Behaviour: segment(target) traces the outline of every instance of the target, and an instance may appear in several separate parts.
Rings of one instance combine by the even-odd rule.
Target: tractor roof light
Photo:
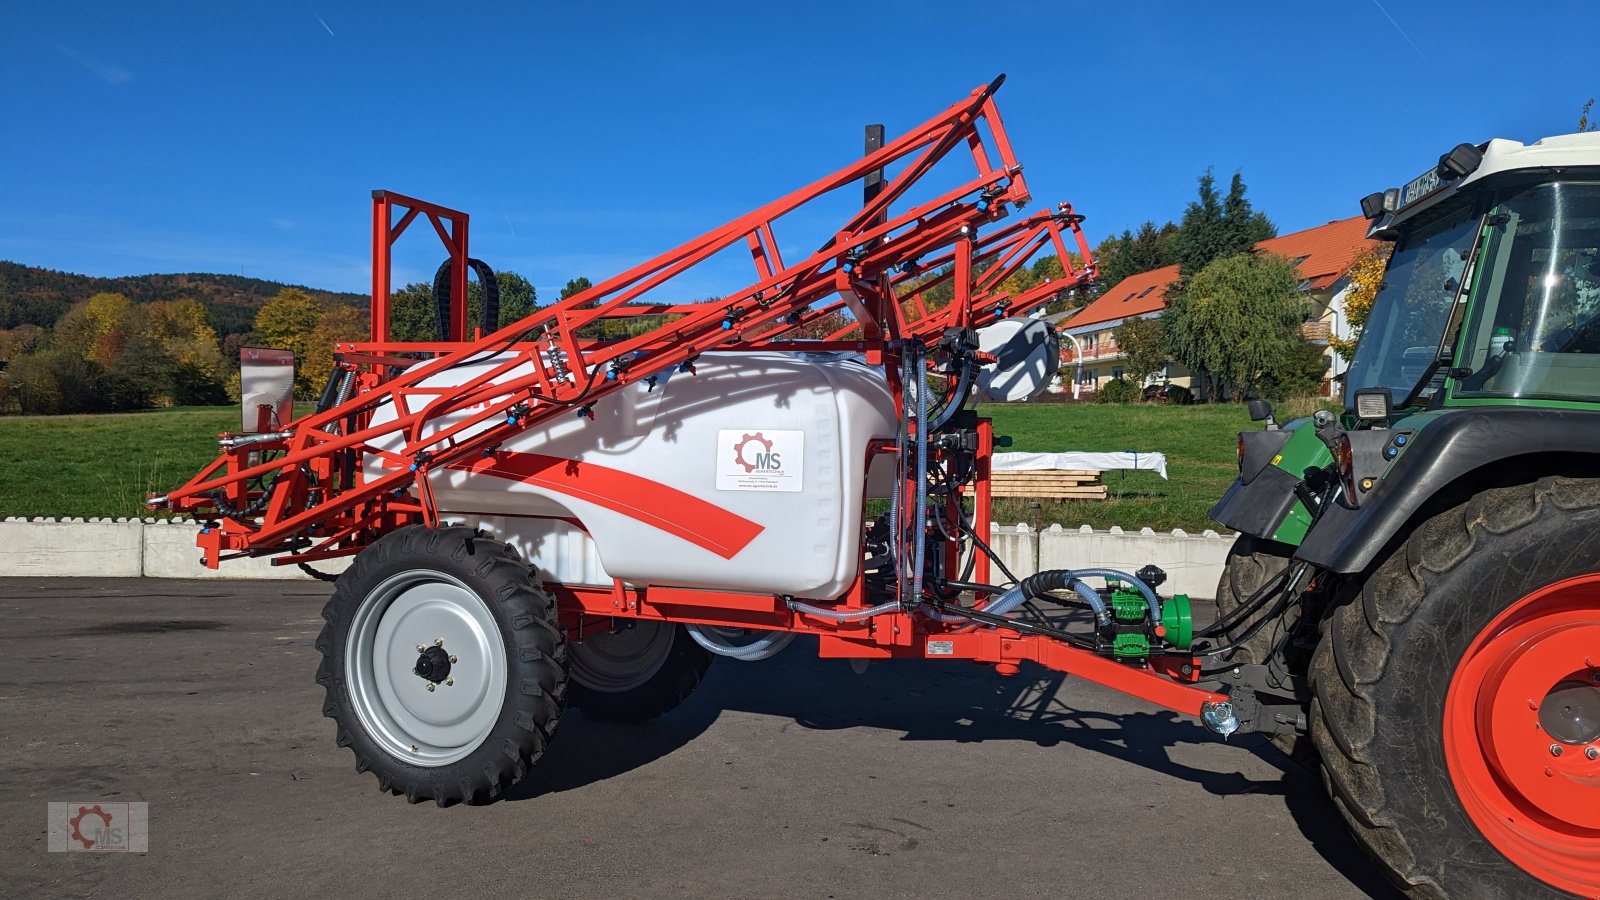
[[[1365,196],[1361,199],[1360,204],[1363,216],[1369,220],[1377,218],[1383,214],[1385,192],[1380,191]]]
[[[1376,388],[1365,388],[1355,392],[1353,405],[1356,418],[1365,421],[1387,421],[1391,415],[1392,398],[1388,388],[1380,387]]]
[[[1440,176],[1449,179],[1459,179],[1475,171],[1483,160],[1483,151],[1475,145],[1468,143],[1461,143],[1440,157],[1437,170]]]
[[[1362,198],[1360,202],[1362,212],[1365,218],[1370,220],[1378,218],[1387,212],[1396,212],[1400,206],[1401,191],[1397,188],[1390,188],[1383,191],[1372,193]]]

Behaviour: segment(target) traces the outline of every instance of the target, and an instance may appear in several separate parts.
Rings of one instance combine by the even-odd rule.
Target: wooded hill
[[[276,281],[222,274],[158,274],[109,278],[95,277],[0,261],[0,329],[10,329],[27,323],[49,328],[74,304],[99,293],[119,293],[138,305],[190,297],[202,304],[219,336],[252,331],[257,309],[287,286]],[[364,294],[325,291],[295,285],[317,300],[367,309],[370,299]]]

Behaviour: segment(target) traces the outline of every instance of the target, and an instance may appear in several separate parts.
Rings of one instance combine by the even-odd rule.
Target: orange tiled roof
[[[1378,246],[1379,242],[1365,238],[1370,221],[1359,215],[1348,219],[1329,222],[1325,225],[1262,241],[1256,245],[1256,251],[1273,253],[1297,262],[1300,275],[1311,282],[1308,289],[1320,290],[1336,282],[1347,272],[1358,257],[1369,250]]]
[[[1165,293],[1167,287],[1178,279],[1179,268],[1176,264],[1129,276],[1119,282],[1065,323],[1066,327],[1075,328],[1161,311],[1166,305]]]
[[[1380,243],[1366,238],[1369,222],[1362,215],[1259,242],[1255,251],[1274,253],[1296,262],[1300,273],[1308,282],[1308,290],[1320,290],[1337,282],[1360,255]],[[1160,311],[1166,307],[1165,289],[1178,279],[1179,266],[1172,265],[1127,277],[1063,324],[1073,329]]]

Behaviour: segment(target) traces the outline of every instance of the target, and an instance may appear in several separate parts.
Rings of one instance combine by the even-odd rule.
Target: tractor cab
[[[1346,380],[1349,411],[1358,422],[1391,419],[1379,395],[1386,393],[1393,411],[1486,404],[1600,403],[1600,134],[1547,139],[1529,148],[1499,150],[1491,161],[1487,152],[1503,141],[1457,147],[1440,165],[1472,166],[1471,176],[1490,162],[1541,151],[1588,155],[1587,165],[1508,167],[1456,185],[1424,175],[1435,187],[1419,195],[1411,186],[1367,198],[1365,207],[1380,206],[1373,235],[1397,240],[1394,252]]]

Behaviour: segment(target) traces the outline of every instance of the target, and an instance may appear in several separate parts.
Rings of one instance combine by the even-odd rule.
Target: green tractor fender
[[[1300,542],[1311,522],[1311,514],[1295,490],[1304,479],[1306,471],[1326,468],[1332,461],[1331,453],[1316,435],[1309,417],[1286,422],[1281,430],[1246,431],[1239,434],[1240,476],[1209,512],[1210,518],[1227,528],[1265,540],[1294,545]]]
[[[1600,475],[1600,411],[1496,406],[1425,413],[1399,420],[1400,429],[1416,429],[1402,450],[1355,507],[1342,498],[1323,513],[1301,543],[1295,557],[1335,573],[1354,573],[1366,570],[1394,540],[1408,534],[1415,520],[1455,505],[1485,487],[1529,482],[1549,473]]]

